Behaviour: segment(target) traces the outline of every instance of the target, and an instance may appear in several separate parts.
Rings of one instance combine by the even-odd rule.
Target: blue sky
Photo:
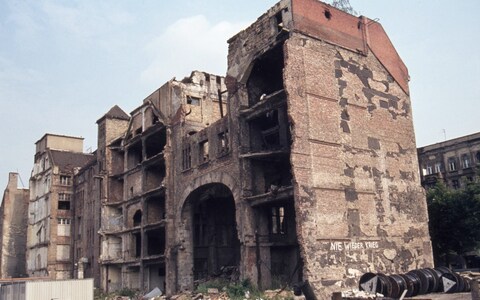
[[[0,152],[0,191],[5,188],[9,171],[18,171],[26,187],[33,163],[34,144],[45,132],[85,137],[85,151],[96,149],[96,122],[110,107],[117,104],[129,113],[147,96],[172,77],[182,78],[195,69],[223,75],[226,70],[227,39],[253,21],[278,1],[268,0],[234,0],[134,1],[113,0],[93,1],[0,0],[0,116],[3,126],[0,135],[2,146]],[[444,140],[444,130],[448,139],[479,131],[477,112],[480,95],[480,42],[478,38],[480,29],[480,0],[466,0],[454,2],[443,0],[430,1],[408,0],[398,1],[376,0],[349,0],[356,11],[372,19],[378,18],[407,66],[411,77],[410,85],[417,145],[421,146]]]

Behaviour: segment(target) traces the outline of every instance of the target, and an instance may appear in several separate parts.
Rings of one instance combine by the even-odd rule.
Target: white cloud
[[[180,19],[166,28],[162,34],[148,43],[145,48],[146,54],[150,57],[151,61],[150,65],[141,73],[141,80],[146,83],[162,84],[167,80],[175,76],[181,78],[189,75],[192,70],[199,70],[224,75],[226,71],[227,53],[228,47],[227,40],[247,25],[246,23],[232,23],[225,21],[220,22],[216,24],[212,24],[202,15]]]

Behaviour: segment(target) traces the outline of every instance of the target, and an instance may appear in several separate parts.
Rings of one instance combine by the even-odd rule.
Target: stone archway
[[[189,237],[185,239],[185,247],[191,258],[193,273],[193,280],[204,279],[218,275],[222,272],[233,272],[237,270],[240,262],[240,243],[238,236],[236,225],[236,217],[234,197],[230,189],[222,183],[209,183],[201,186],[191,192],[186,199],[182,212],[182,219],[187,220],[191,220],[189,223],[190,230],[187,230]]]

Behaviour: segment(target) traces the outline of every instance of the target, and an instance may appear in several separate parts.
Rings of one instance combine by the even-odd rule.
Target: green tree
[[[446,265],[449,265],[449,254],[456,254],[460,255],[478,248],[480,239],[480,182],[465,182],[463,189],[450,189],[443,184],[443,182],[438,182],[434,188],[427,190],[427,200],[429,216],[429,225],[434,255],[437,261],[444,261]]]

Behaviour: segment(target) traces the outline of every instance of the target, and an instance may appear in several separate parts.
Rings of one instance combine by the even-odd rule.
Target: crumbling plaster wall
[[[189,216],[191,212],[191,202],[186,200],[196,189],[212,183],[223,184],[232,192],[236,210],[236,221],[241,254],[240,271],[242,277],[256,280],[253,212],[249,205],[242,200],[242,194],[240,183],[242,177],[238,160],[239,154],[238,121],[233,110],[238,110],[236,99],[227,107],[227,94],[222,95],[224,118],[220,118],[218,95],[218,88],[223,92],[226,88],[223,77],[217,78],[210,74],[210,84],[201,86],[201,77],[195,76],[190,84],[181,83],[182,92],[177,95],[183,95],[184,99],[188,95],[203,95],[201,99],[200,111],[195,112],[183,99],[179,113],[170,127],[168,140],[170,147],[166,154],[168,181],[166,213],[167,219],[167,247],[166,251],[167,273],[167,294],[171,294],[181,290],[193,290],[193,247],[192,222]],[[182,151],[187,144],[191,147],[191,168],[183,170],[182,161]],[[205,140],[209,142],[208,153],[209,160],[205,162],[200,160],[200,143]],[[228,150],[222,147],[219,134],[228,132]],[[203,113],[200,118],[199,112]]]
[[[24,225],[28,223],[27,212],[28,214],[29,189],[18,189],[18,173],[9,173],[9,178],[8,185],[4,193],[0,209],[0,242],[1,240],[0,249],[0,278],[19,277],[23,277],[26,272],[25,262],[26,260],[26,241],[27,227]]]
[[[51,183],[53,176],[53,167],[48,163],[43,164],[49,156],[46,152],[36,153],[36,159],[30,180],[30,189],[28,213],[27,243],[26,260],[27,275],[35,277],[42,276],[48,276],[47,265],[48,242],[50,242],[51,222],[49,217],[52,199],[47,196],[51,194]],[[40,142],[46,144],[45,138]],[[37,149],[41,143],[37,142]]]
[[[293,34],[285,44],[285,63],[284,78],[288,99],[289,115],[292,126],[292,150],[291,159],[295,184],[294,188],[297,219],[297,232],[304,264],[304,279],[308,279],[319,295],[339,289],[342,285],[355,286],[362,272],[404,272],[410,269],[433,266],[425,198],[419,182],[418,168],[410,102],[409,96],[402,90],[371,52],[366,56],[299,34]]]
[[[167,217],[170,221],[166,224],[173,224],[167,231],[167,253],[167,262],[169,269],[167,276],[167,287],[170,292],[193,289],[193,248],[192,221],[190,217],[190,203],[186,203],[188,196],[197,189],[210,183],[219,183],[228,187],[232,193],[235,202],[237,224],[243,224],[237,227],[241,248],[242,261],[245,261],[250,252],[254,253],[254,244],[245,240],[246,235],[253,237],[254,232],[247,222],[251,212],[249,207],[241,201],[241,192],[239,184],[240,172],[236,163],[236,150],[223,154],[217,153],[216,140],[217,133],[226,129],[227,119],[222,119],[208,128],[190,137],[190,142],[192,146],[192,156],[198,156],[198,150],[195,146],[201,140],[197,139],[203,135],[210,140],[210,160],[200,165],[197,159],[192,162],[192,168],[188,170],[182,170],[181,160],[182,140],[185,133],[181,125],[172,127],[172,140],[177,142],[172,142],[173,153],[177,153],[173,160],[175,172],[173,194],[167,200]],[[236,149],[237,142],[231,140],[230,149]],[[245,269],[239,271],[243,274],[250,272]],[[241,263],[241,267],[247,265]]]
[[[270,47],[278,41],[288,31],[283,31],[278,27],[277,22],[276,15],[282,16],[282,20],[283,28],[288,29],[291,25],[291,0],[282,0],[276,4],[260,17],[251,25],[228,40],[229,45],[228,56],[227,85],[233,80],[246,84],[253,66],[253,61],[266,51],[270,50]],[[239,105],[246,105],[248,102],[248,97],[241,97]],[[228,91],[232,93],[237,89],[230,86]]]

